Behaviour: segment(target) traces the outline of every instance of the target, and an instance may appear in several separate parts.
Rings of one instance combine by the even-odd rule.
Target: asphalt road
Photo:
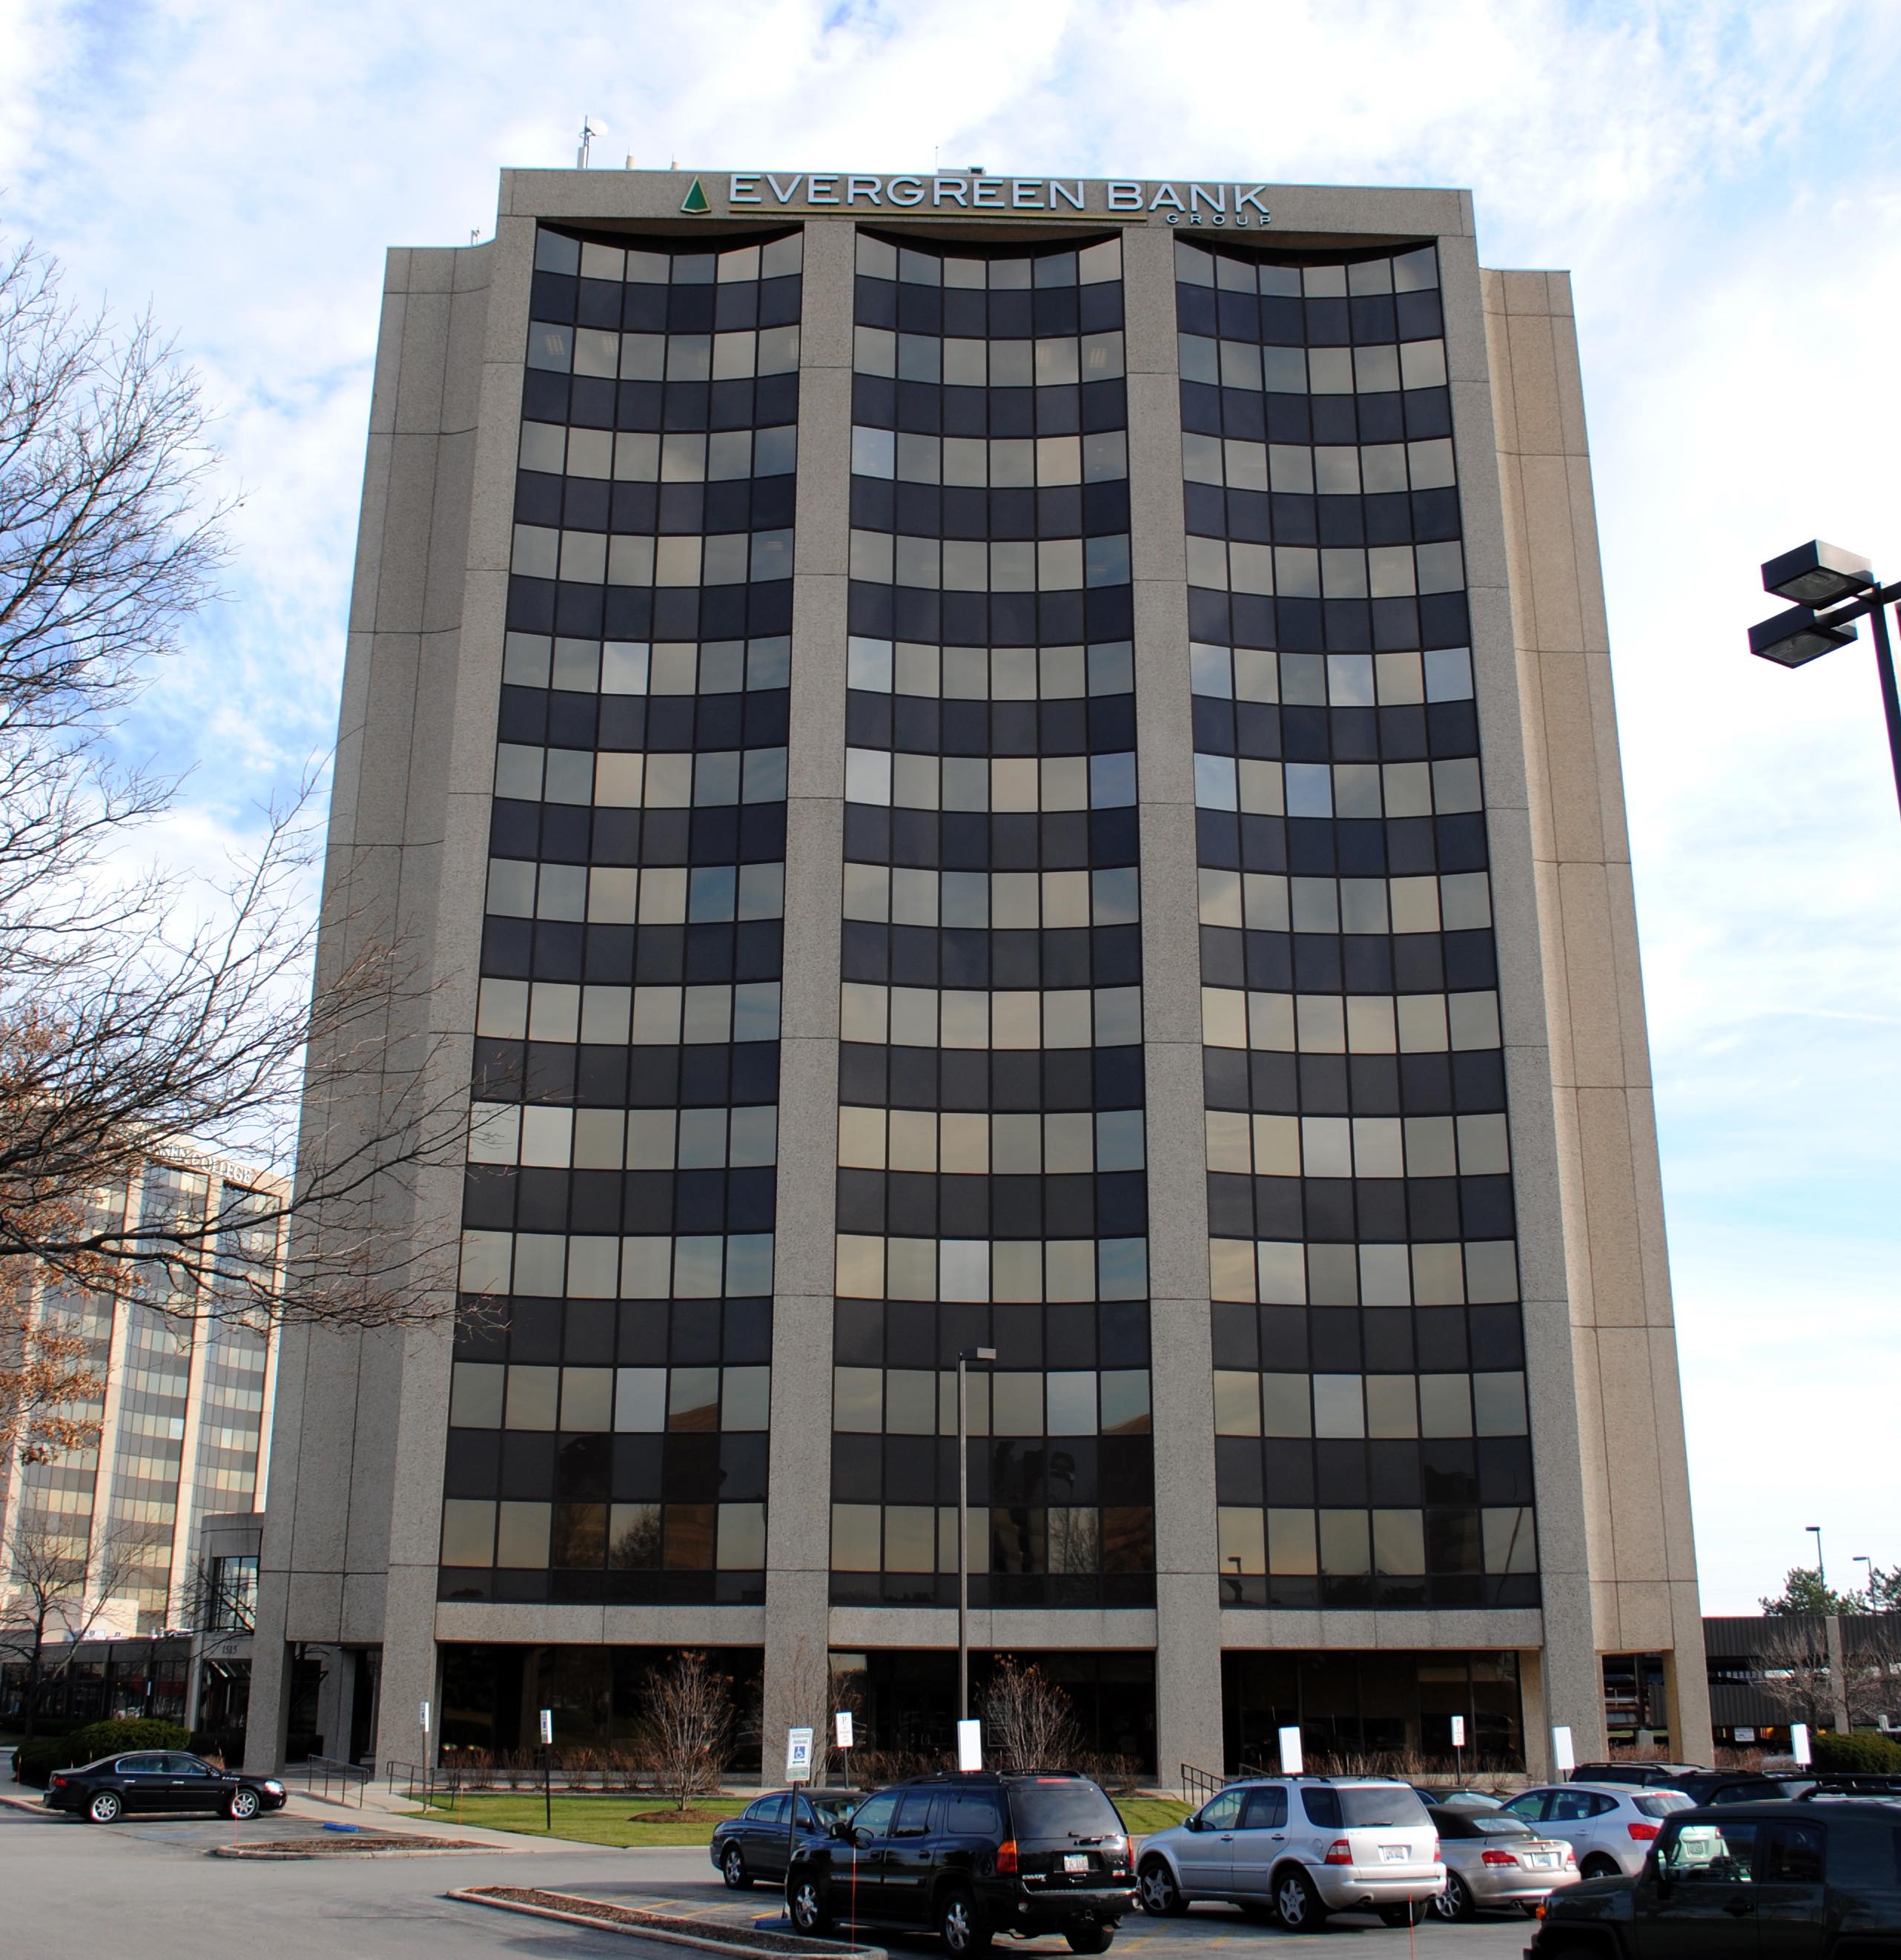
[[[235,1839],[310,1834],[320,1826],[315,1816],[263,1818],[243,1827],[212,1818],[129,1819],[108,1828],[0,1805],[0,1949],[22,1953],[137,1951],[141,1960],[196,1960],[237,1943],[275,1960],[468,1960],[513,1955],[516,1960],[690,1960],[691,1949],[511,1915],[445,1898],[451,1888],[499,1884],[536,1887],[746,1920],[777,1914],[772,1892],[726,1893],[701,1849],[621,1850],[571,1847],[327,1861],[248,1862],[210,1857],[209,1850]],[[1490,1920],[1470,1929],[1429,1923],[1411,1933],[1357,1918],[1340,1918],[1319,1937],[1322,1946],[1376,1960],[1518,1960],[1529,1930],[1523,1919]],[[1125,1920],[1116,1944],[1132,1960],[1248,1960],[1245,1947],[1289,1944],[1291,1936],[1248,1921],[1227,1908],[1198,1908],[1182,1920]],[[932,1960],[934,1940],[879,1936],[908,1960]],[[1060,1939],[1025,1943],[1025,1960],[1070,1960]]]

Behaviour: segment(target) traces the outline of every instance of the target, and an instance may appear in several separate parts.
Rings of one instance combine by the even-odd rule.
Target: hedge
[[[1818,1770],[1845,1773],[1901,1773],[1901,1744],[1871,1732],[1839,1733],[1825,1732],[1815,1736],[1812,1746],[1814,1767]]]
[[[180,1724],[161,1720],[139,1718],[95,1722],[61,1738],[37,1739],[19,1746],[14,1758],[15,1775],[20,1782],[44,1788],[52,1772],[84,1764],[131,1749],[183,1749],[189,1745],[188,1732]]]

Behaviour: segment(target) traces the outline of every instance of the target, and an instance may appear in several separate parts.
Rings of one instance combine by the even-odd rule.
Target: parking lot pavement
[[[350,1860],[245,1862],[205,1855],[240,1834],[246,1838],[310,1834],[310,1819],[274,1815],[237,1828],[223,1818],[153,1818],[103,1826],[0,1806],[0,1895],[5,1901],[4,1950],[26,1953],[136,1949],[142,1960],[202,1960],[208,1944],[240,1927],[246,1944],[285,1960],[440,1960],[446,1951],[468,1960],[682,1960],[680,1947],[494,1912],[443,1897],[454,1888],[526,1884],[630,1904],[748,1922],[777,1916],[780,1902],[771,1888],[729,1894],[712,1873],[704,1848],[688,1847],[626,1852],[580,1847]],[[1410,1933],[1344,1917],[1304,1946],[1382,1960],[1518,1960],[1529,1930],[1523,1920],[1493,1920],[1470,1929],[1429,1923]],[[1182,1920],[1127,1919],[1116,1942],[1131,1960],[1249,1960],[1249,1948],[1288,1949],[1291,1937],[1221,1908],[1197,1908]],[[942,1960],[934,1940],[879,1933],[876,1940],[904,1960]],[[1023,1943],[1024,1960],[1069,1960],[1060,1939]]]

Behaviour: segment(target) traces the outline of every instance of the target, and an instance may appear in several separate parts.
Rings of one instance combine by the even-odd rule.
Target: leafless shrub
[[[660,1790],[675,1799],[676,1808],[685,1811],[692,1799],[718,1789],[734,1723],[730,1684],[710,1666],[704,1652],[684,1650],[650,1675],[643,1693],[644,1723]]]
[[[0,1653],[11,1653],[27,1665],[24,1736],[33,1736],[40,1688],[62,1676],[77,1656],[79,1643],[91,1634],[109,1601],[122,1589],[139,1561],[145,1541],[121,1534],[104,1536],[89,1549],[83,1530],[75,1534],[73,1521],[16,1500],[0,1543]]]
[[[977,1701],[987,1755],[1000,1768],[1017,1770],[1067,1768],[1080,1751],[1081,1737],[1069,1695],[1046,1678],[1035,1664],[1021,1666],[1012,1656],[1003,1655],[980,1693]]]

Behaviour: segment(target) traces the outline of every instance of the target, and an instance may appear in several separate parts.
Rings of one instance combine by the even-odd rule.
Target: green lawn
[[[555,1796],[552,1801],[555,1837],[607,1846],[691,1845],[709,1844],[714,1826],[710,1822],[651,1823],[632,1822],[636,1815],[666,1808],[666,1800],[628,1793]],[[537,1836],[548,1836],[541,1794],[523,1792],[477,1793],[438,1802],[427,1814],[470,1825]],[[1117,1806],[1130,1833],[1144,1836],[1180,1822],[1187,1807],[1172,1798],[1122,1798]],[[744,1806],[742,1800],[730,1799],[700,1799],[694,1807],[732,1815]]]
[[[621,1847],[707,1844],[715,1825],[709,1822],[634,1822],[634,1817],[668,1808],[667,1799],[623,1792],[602,1795],[555,1795],[552,1801],[555,1837],[601,1845]],[[539,1836],[551,1835],[545,1826],[543,1798],[539,1793],[472,1793],[457,1799],[446,1797],[428,1810],[430,1816],[490,1829]],[[745,1806],[742,1800],[711,1797],[697,1800],[694,1808],[732,1815]]]

